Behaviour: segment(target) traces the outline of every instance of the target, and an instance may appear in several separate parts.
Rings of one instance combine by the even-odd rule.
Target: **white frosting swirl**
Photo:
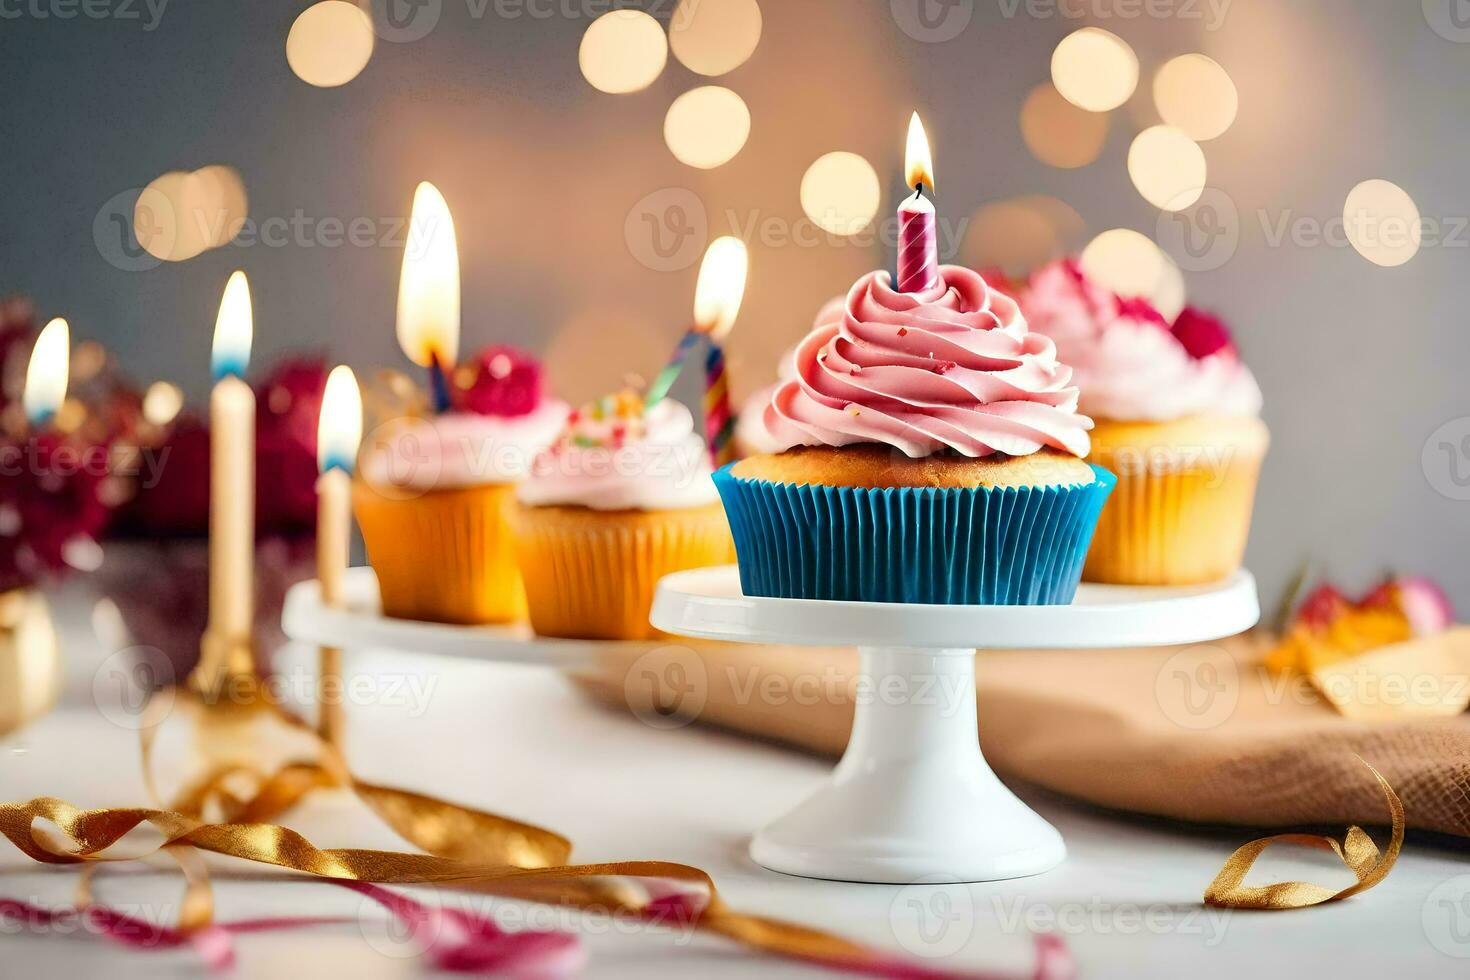
[[[650,510],[681,509],[709,505],[718,501],[706,441],[694,432],[694,422],[688,407],[667,397],[645,411],[634,425],[626,425],[626,437],[618,431],[621,419],[576,417],[561,440],[537,457],[529,478],[517,488],[517,499],[530,506],[580,506],[600,510]]]

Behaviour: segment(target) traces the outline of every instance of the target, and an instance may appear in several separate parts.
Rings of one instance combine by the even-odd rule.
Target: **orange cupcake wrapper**
[[[392,617],[461,624],[505,623],[526,618],[525,592],[517,564],[509,513],[515,506],[514,485],[502,484],[435,490],[403,500],[360,482],[354,485],[354,508],[371,563],[378,577],[384,614]]]
[[[670,572],[733,562],[733,543],[722,505],[717,503],[706,507],[652,512],[601,512],[579,507],[519,507],[515,518],[517,549],[526,585],[532,626],[542,636],[620,640],[652,639],[662,635],[647,621],[658,581]]]
[[[1184,462],[1143,451],[1109,447],[1095,450],[1090,460],[1115,472],[1119,481],[1101,516],[1083,572],[1083,580],[1103,583],[1149,585],[1178,585],[1206,583],[1225,578],[1242,565],[1263,454],[1237,449],[1213,460]]]

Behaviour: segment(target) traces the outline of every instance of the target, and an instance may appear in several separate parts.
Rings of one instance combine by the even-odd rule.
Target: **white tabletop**
[[[349,706],[349,755],[359,776],[457,799],[553,828],[573,839],[577,861],[659,858],[698,865],[710,872],[734,906],[817,925],[948,968],[1028,969],[1028,927],[1063,933],[1086,977],[1300,977],[1463,976],[1470,953],[1470,913],[1458,935],[1448,928],[1444,881],[1470,872],[1463,855],[1439,843],[1413,839],[1387,881],[1366,894],[1333,906],[1286,913],[1234,913],[1202,908],[1200,894],[1233,848],[1256,834],[1246,830],[1201,830],[1105,813],[1018,786],[1022,796],[1065,834],[1070,856],[1058,870],[1035,878],[967,886],[856,885],[785,877],[754,866],[745,854],[746,835],[794,805],[830,771],[831,762],[701,729],[654,730],[631,716],[593,705],[556,673],[537,668],[367,652],[348,656],[350,673],[375,688],[374,703]],[[94,704],[92,680],[103,658],[77,625],[86,610],[70,608],[68,702],[0,747],[0,796],[11,801],[49,793],[87,807],[145,803],[133,737]],[[216,880],[220,919],[299,914],[360,916],[359,923],[239,938],[240,977],[346,975],[369,978],[414,976],[417,962],[393,954],[380,914],[347,891],[247,870],[250,878]],[[822,970],[755,957],[719,940],[635,932],[618,923],[588,922],[577,926],[586,939],[588,977],[713,976],[820,976]],[[133,953],[99,942],[4,929],[4,975],[192,976],[203,972],[190,952]],[[404,846],[352,801],[328,797],[312,804],[290,822],[322,846]],[[165,918],[179,891],[175,875],[163,871],[104,875],[99,892],[109,904]],[[0,857],[0,896],[61,904],[72,894],[74,871],[38,868],[13,850]],[[1259,863],[1257,875],[1348,883],[1351,876],[1326,855],[1284,851]],[[308,677],[314,651],[293,647],[280,658],[287,676]]]

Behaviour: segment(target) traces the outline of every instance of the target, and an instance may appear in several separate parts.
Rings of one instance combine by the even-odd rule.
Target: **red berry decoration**
[[[472,373],[468,387],[455,386],[454,403],[458,410],[487,416],[514,417],[530,414],[541,404],[544,385],[542,369],[538,361],[527,352],[511,346],[492,346],[478,353],[468,365]]]
[[[1230,331],[1218,317],[1194,307],[1187,307],[1181,312],[1173,327],[1173,333],[1191,356],[1196,359],[1203,359],[1221,351],[1234,353],[1235,347]]]

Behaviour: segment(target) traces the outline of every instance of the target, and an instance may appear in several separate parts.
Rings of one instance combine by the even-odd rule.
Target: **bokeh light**
[[[1164,254],[1154,242],[1135,230],[1118,228],[1105,231],[1092,240],[1081,254],[1080,263],[1084,273],[1106,287],[1125,297],[1153,297],[1159,294],[1166,275]]]
[[[140,194],[134,208],[134,233],[140,245],[153,256],[165,261],[183,261],[229,242],[239,231],[247,217],[248,201],[244,185],[237,171],[228,166],[212,165],[196,171],[173,171],[156,178]]]
[[[864,157],[848,151],[835,151],[824,155],[811,164],[803,177],[800,188],[800,197],[803,209],[808,218],[825,230],[839,235],[850,235],[861,231],[871,223],[881,203],[881,188],[877,172]]]
[[[1349,241],[1360,254],[1374,264],[1386,267],[1397,267],[1413,259],[1421,248],[1423,231],[1420,211],[1411,196],[1398,185],[1383,179],[1372,179],[1359,184],[1348,194],[1344,207],[1345,230]]]
[[[1160,248],[1160,279],[1153,292],[1148,297],[1159,312],[1171,323],[1178,317],[1187,303],[1187,292],[1183,272],[1173,258]]]
[[[293,73],[304,82],[314,86],[327,88],[341,86],[352,80],[365,68],[373,53],[375,38],[371,17],[366,11],[348,0],[324,0],[304,9],[292,24],[286,42],[286,58]]]
[[[177,385],[166,381],[155,381],[147,390],[142,401],[142,414],[147,422],[158,427],[166,426],[174,420],[183,408],[184,398],[182,391]]]
[[[734,91],[718,86],[704,86],[685,93],[672,102],[665,119],[664,134],[666,143],[676,158],[687,165],[701,169],[713,169],[733,159],[744,146],[750,132],[750,115],[745,103]]]
[[[680,0],[670,20],[669,44],[678,60],[693,72],[708,76],[717,76],[737,68],[751,56],[761,39],[762,15],[757,0]]]
[[[1154,100],[1162,119],[1196,141],[1207,141],[1218,137],[1227,131],[1236,118],[1238,107],[1238,94],[1233,81],[1223,67],[1211,58],[1198,53],[1180,56],[1169,61],[1157,73],[1154,80]]]
[[[1128,168],[1131,179],[1141,195],[1153,205],[1167,211],[1180,211],[1193,205],[1202,196],[1207,180],[1207,165],[1202,149],[1182,131],[1174,127],[1161,125],[1146,129],[1135,138],[1128,155]]]
[[[1138,59],[1132,48],[1118,36],[1096,27],[1087,27],[1074,32],[1062,40],[1054,51],[1051,66],[1053,84],[1064,98],[1080,108],[1093,112],[1106,112],[1121,106],[1131,97],[1137,86],[1139,73]]]
[[[1109,118],[1106,114],[1087,111],[1078,107],[1061,96],[1053,84],[1043,83],[1032,90],[1022,107],[1020,117],[1021,132],[1028,148],[1041,161],[1055,167],[1069,169],[1083,167],[1095,161],[1103,149],[1109,128]]]
[[[582,39],[579,51],[579,62],[582,73],[588,82],[601,91],[613,94],[621,94],[642,90],[652,83],[662,71],[667,61],[668,43],[661,25],[649,14],[636,10],[614,10],[600,16],[589,25]]]
[[[649,381],[659,369],[678,339],[677,335],[661,332],[639,314],[599,306],[576,313],[557,329],[543,359],[549,385],[565,399],[575,405],[615,392],[637,376]]]
[[[1073,208],[1058,199],[1042,195],[1028,195],[990,203],[979,209],[971,219],[962,250],[964,264],[977,268],[1000,268],[1009,275],[1022,275],[1050,260],[1073,251],[1078,245],[1085,227],[1082,218]]]

